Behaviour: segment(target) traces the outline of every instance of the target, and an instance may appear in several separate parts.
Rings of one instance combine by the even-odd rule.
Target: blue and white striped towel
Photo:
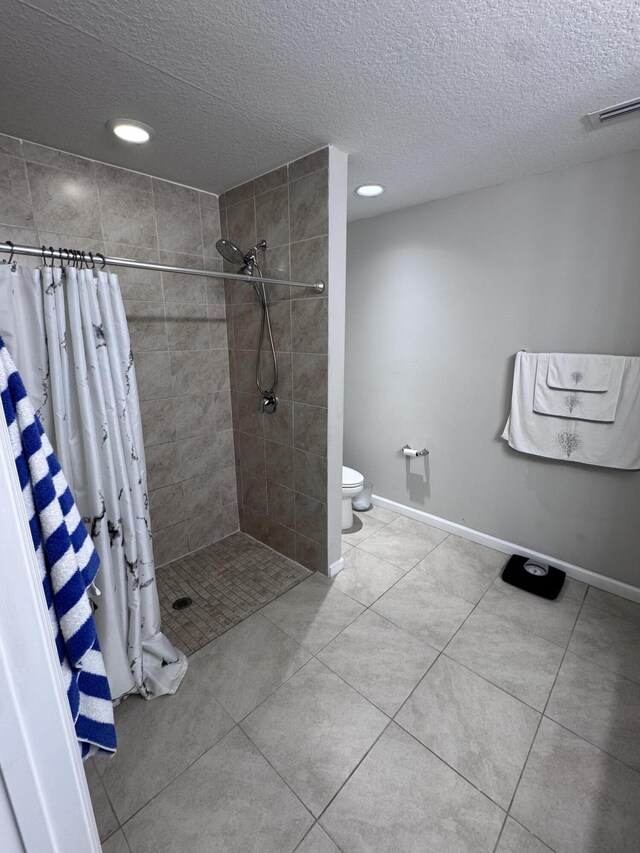
[[[93,582],[99,567],[99,559],[80,516],[67,482],[48,439],[28,397],[21,379],[3,341],[0,336],[0,393],[35,549],[57,650],[76,732],[83,758],[101,751],[111,754],[116,751],[116,738],[110,690],[100,649],[87,590]]]

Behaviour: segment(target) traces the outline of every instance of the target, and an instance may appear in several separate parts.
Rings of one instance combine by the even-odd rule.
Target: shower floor
[[[159,568],[156,573],[159,594],[163,632],[183,653],[191,654],[236,624],[310,575],[306,569],[242,533],[235,533],[228,537]],[[173,602],[184,597],[190,598],[193,604],[181,610],[173,609]]]

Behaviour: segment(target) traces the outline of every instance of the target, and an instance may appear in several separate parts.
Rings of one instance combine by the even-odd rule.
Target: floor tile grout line
[[[340,852],[338,853],[343,853],[342,848],[338,847],[335,842],[324,829],[319,823],[317,819],[315,819],[314,822],[307,832],[295,848],[293,853],[297,853],[301,848],[301,847],[316,826],[320,829],[320,831],[326,834],[330,839],[336,848]]]
[[[379,616],[392,624],[400,630],[412,637],[416,637],[427,646],[430,646],[423,638],[417,637],[417,635],[411,633],[401,626],[397,626],[390,620],[380,614],[377,614],[377,611],[373,610],[373,606],[377,602],[381,596],[379,596],[369,605],[364,605],[356,599],[355,599],[347,593],[342,593],[360,605],[364,609],[345,626],[331,639],[324,645],[315,653],[311,653],[308,649],[304,649],[310,656],[308,660],[294,671],[286,680],[279,685],[264,699],[250,712],[243,718],[243,722],[247,716],[255,710],[269,698],[285,683],[292,678],[295,674],[299,672],[301,668],[305,666],[311,659],[316,659],[323,665],[332,672],[349,688],[353,690],[361,696],[368,702],[377,709],[381,711],[389,720],[386,724],[383,730],[380,734],[364,754],[360,760],[346,778],[338,791],[330,801],[328,805],[324,809],[316,819],[314,816],[306,806],[304,807],[312,814],[313,822],[307,833],[311,831],[315,825],[321,826],[319,822],[321,816],[323,816],[328,808],[338,795],[342,789],[347,783],[355,771],[360,765],[364,760],[380,738],[389,727],[389,723],[392,721],[394,722],[405,732],[424,748],[433,754],[441,761],[449,767],[459,776],[474,787],[486,798],[497,805],[501,809],[505,811],[504,807],[495,802],[492,798],[478,788],[458,771],[450,765],[439,756],[427,747],[417,738],[401,726],[395,719],[400,710],[408,700],[418,686],[420,684],[431,668],[439,658],[442,654],[449,659],[452,659],[446,654],[446,650],[457,634],[462,628],[467,621],[479,606],[482,599],[475,603],[471,611],[463,621],[449,641],[448,641],[443,650],[434,650],[438,652],[437,653],[436,657],[425,673],[419,678],[416,685],[407,698],[393,716],[391,716],[384,711],[375,704],[372,700],[367,697],[354,687],[337,673],[334,672],[329,665],[325,663],[317,657],[327,646],[340,636],[343,632],[347,630],[349,626],[353,624],[362,614],[368,610],[371,610]],[[508,808],[505,814],[505,818],[503,822],[502,827],[498,836],[494,850],[496,849],[499,843],[503,833],[507,818],[510,814],[510,810],[516,795],[524,770],[529,759],[532,748],[538,733],[542,718],[546,715],[548,720],[553,718],[547,716],[546,712],[548,705],[550,700],[551,694],[554,688],[561,668],[566,656],[570,642],[581,614],[585,605],[586,599],[586,592],[585,595],[582,599],[580,603],[580,607],[577,614],[568,640],[564,648],[562,659],[555,676],[554,682],[547,698],[544,709],[541,713],[538,709],[533,708],[525,702],[517,697],[512,697],[521,702],[528,707],[530,707],[538,713],[540,714],[540,720],[530,747],[526,758],[519,778]],[[277,593],[271,601],[276,600],[284,595],[289,591],[294,588],[305,580],[307,580],[314,575],[311,573],[305,577],[301,578],[295,580],[289,588],[281,592]],[[295,797],[302,802],[298,796],[288,783],[283,779],[275,768],[268,759],[264,755],[256,744],[253,744],[256,748],[274,770],[277,774],[282,780],[289,790],[291,790]],[[259,613],[262,609],[266,607],[269,602],[265,602],[264,604],[241,619],[239,621],[236,625],[244,621],[252,615]],[[272,625],[292,639],[293,642],[297,643],[298,646],[304,647],[294,638],[289,635],[277,624],[272,622],[268,617],[263,617],[268,619],[268,620]],[[383,595],[399,582],[404,577],[418,565],[419,561],[413,567],[403,574],[403,576],[396,581],[384,593],[380,594]],[[244,730],[241,725],[242,720],[240,723],[235,723],[234,727],[222,737],[224,737],[232,731],[233,731],[233,728],[239,728],[249,739],[253,743],[254,743],[249,736]],[[212,748],[219,743],[222,738],[220,738],[213,744],[206,749],[204,753],[195,760],[201,757]],[[511,696],[512,694],[497,685],[492,685],[499,689]],[[258,542],[258,540],[253,540],[262,547],[269,548],[265,543]],[[474,673],[475,675],[492,684],[492,682],[477,673]],[[465,666],[464,664],[459,664],[471,672],[474,672],[470,668]],[[571,731],[561,724],[555,723],[568,731]],[[383,523],[383,527],[388,525],[392,522],[386,522],[388,523]],[[298,846],[303,843],[304,838],[299,842]],[[578,737],[582,737],[574,732],[571,732]],[[231,628],[227,628],[223,633],[227,633],[227,631]],[[625,679],[632,683],[636,683],[629,679]],[[526,633],[532,633],[523,629],[522,630]],[[211,644],[217,637],[210,640]],[[202,648],[204,648],[210,643],[206,643]],[[589,743],[591,743],[584,738],[580,738],[584,740]],[[614,760],[620,761],[620,759],[616,759],[613,755]],[[148,802],[155,798],[156,794]],[[532,634],[532,636],[538,636],[540,635]],[[122,827],[119,823],[119,828],[123,829]],[[530,831],[525,826],[524,828],[528,831]],[[365,553],[370,553],[362,549]],[[599,667],[605,670],[607,669],[603,667]],[[185,768],[184,772],[190,768]],[[253,538],[248,536],[246,537],[251,539]],[[595,747],[599,749],[596,745],[592,745]],[[625,675],[620,677],[625,678]],[[119,821],[116,814],[116,819]],[[236,627],[234,625],[229,627]],[[548,640],[547,640],[547,642],[553,642]],[[357,545],[352,547],[358,547]],[[436,548],[431,551],[430,554]],[[554,645],[558,645],[556,642]],[[181,773],[177,775],[183,775]],[[437,548],[439,546],[434,546]],[[115,830],[116,833],[118,830]],[[176,779],[179,777],[175,777]],[[325,829],[321,827],[324,830]]]
[[[241,724],[236,724],[236,726],[249,741],[286,787],[300,803],[310,815],[314,823],[317,819],[311,810],[304,802],[299,795],[287,781],[273,763],[251,737],[247,731],[243,728]]]
[[[319,822],[322,816],[323,817],[349,781],[387,730],[389,726],[393,724],[393,720],[388,718],[383,729],[371,744],[344,780],[327,804],[322,810],[318,816],[317,821]],[[322,827],[325,832],[327,831]],[[326,833],[331,837],[328,832]]]
[[[588,586],[584,597],[580,603],[580,607],[576,615],[562,658],[539,720],[526,757],[524,761],[515,787],[507,809],[507,816],[511,816],[511,811],[526,768],[543,721],[546,715],[546,710],[566,656],[570,642],[581,614],[588,590]],[[494,853],[497,847],[497,841],[494,849]],[[503,828],[506,822],[506,817]],[[502,836],[502,829],[500,834]],[[530,830],[525,826],[528,831]]]
[[[631,684],[640,687],[640,680],[635,680],[624,674],[619,672],[619,671],[608,668],[579,652],[573,649],[568,652],[583,661],[608,673],[626,681]]]
[[[394,718],[391,722],[397,726],[406,734],[410,737],[418,744],[446,766],[467,784],[474,788],[478,793],[496,807],[505,813],[505,820],[508,813],[503,805],[501,805],[484,791],[475,783],[467,778],[457,769],[446,761],[442,756],[438,755],[435,751],[425,744],[415,735]]]
[[[486,676],[477,672],[468,665],[459,661],[447,654],[446,649],[440,653],[449,661],[461,667],[474,676],[481,679],[508,696],[533,711],[538,715],[542,715],[542,711],[520,697],[511,692],[504,687],[496,683]]]
[[[219,699],[218,700],[216,696],[216,701],[224,711],[229,717],[233,723],[233,727],[219,738],[217,739],[210,745],[200,754],[186,767],[178,774],[174,777],[164,786],[158,791],[138,809],[131,815],[125,821],[121,822],[119,817],[114,808],[108,793],[106,786],[102,780],[102,777],[98,773],[100,780],[101,784],[102,784],[115,817],[118,823],[118,828],[124,830],[124,825],[133,817],[143,808],[149,804],[163,791],[178,778],[183,775],[184,772],[192,767],[194,763],[204,756],[209,750],[215,746],[228,734],[236,727],[239,727],[239,723],[237,723],[222,704]],[[194,651],[190,654],[194,654],[197,652],[202,650],[215,641],[218,637],[222,636],[248,618],[253,615],[257,613],[271,602],[266,602],[265,604],[261,605],[261,607],[254,611],[250,613],[245,617],[238,622],[228,628],[221,634],[215,637],[207,643]],[[302,578],[294,583],[290,588],[282,592],[281,595],[283,595],[299,583],[302,583],[303,581],[308,579],[308,577],[312,576],[312,573],[306,577]],[[268,546],[263,543],[258,542],[258,540],[253,540],[253,538],[247,535],[247,537],[261,546],[268,549]],[[111,835],[115,834],[119,830],[115,830]],[[304,649],[307,653],[312,654],[308,650]],[[279,629],[277,630],[283,631],[277,626],[273,626]],[[295,671],[298,672],[301,667],[300,667]],[[218,543],[212,543],[213,546]],[[211,546],[205,546],[205,548],[211,547]],[[278,555],[279,557],[283,557],[283,555]],[[199,549],[200,551],[205,550],[204,549]],[[280,597],[278,594],[276,598]],[[236,531],[237,534],[240,531]],[[188,655],[189,658],[192,655]],[[228,536],[224,538],[229,538]],[[218,541],[223,541],[222,539]],[[278,552],[273,552],[276,554]],[[233,536],[234,534],[230,534]],[[245,534],[241,534],[244,536]],[[278,687],[276,690],[280,688]],[[193,552],[196,553],[198,552]],[[177,558],[180,559],[182,558]],[[271,599],[274,600],[276,599]],[[306,663],[309,661],[305,662]],[[283,685],[278,685],[281,686]],[[272,695],[274,694],[269,694]]]
[[[225,709],[223,709],[234,725],[220,736],[182,770],[153,795],[143,804],[130,815],[126,820],[122,822],[120,827],[124,833],[126,824],[134,818],[141,810],[145,808],[171,785],[193,767],[193,765],[231,733],[237,725],[233,720]],[[216,702],[222,707],[216,698]]]
[[[636,766],[628,764],[625,761],[597,744],[595,744],[583,735],[569,728],[564,724],[559,722],[545,713],[543,716],[548,720],[566,732],[574,736],[593,747],[619,764],[631,770],[635,773],[640,776],[640,769]]]

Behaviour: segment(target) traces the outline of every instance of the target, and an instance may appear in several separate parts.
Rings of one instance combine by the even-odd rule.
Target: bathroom
[[[161,853],[165,851],[464,851],[470,853],[634,851],[640,848],[640,622],[638,409],[633,384],[640,360],[640,81],[637,71],[640,19],[635,3],[484,3],[482,16],[468,0],[417,8],[367,1],[339,11],[325,1],[260,7],[249,3],[51,3],[45,8],[9,0],[6,10],[0,143],[0,372],[5,418],[0,417],[0,534],[3,540],[0,687],[0,846],[11,853]],[[10,377],[21,375],[31,414],[44,425],[42,446],[58,490],[46,443],[50,439],[80,516],[84,546],[75,550],[93,661],[100,656],[100,690],[83,680],[83,661],[59,655],[67,630],[55,566],[33,537],[49,523],[22,465],[25,408]],[[599,447],[539,448],[534,428],[518,432],[527,366],[560,354],[603,355],[622,372],[616,418],[565,418],[581,436],[607,434]],[[71,678],[90,707],[91,734],[64,679]],[[588,409],[605,388],[571,392]]]

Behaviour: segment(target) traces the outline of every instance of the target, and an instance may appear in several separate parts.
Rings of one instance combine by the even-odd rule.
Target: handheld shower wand
[[[256,384],[262,396],[262,412],[267,413],[272,413],[276,411],[278,404],[276,393],[278,378],[278,367],[275,347],[271,325],[266,291],[264,283],[253,282],[253,287],[261,309],[261,321],[256,362]],[[267,250],[267,244],[265,240],[261,240],[245,254],[233,243],[225,239],[216,242],[216,248],[223,258],[233,264],[242,265],[237,274],[252,277],[255,268],[261,278],[262,273],[257,260],[257,252]],[[270,386],[265,387],[262,378],[262,348],[266,329],[268,335],[272,357],[272,371],[273,377]]]

